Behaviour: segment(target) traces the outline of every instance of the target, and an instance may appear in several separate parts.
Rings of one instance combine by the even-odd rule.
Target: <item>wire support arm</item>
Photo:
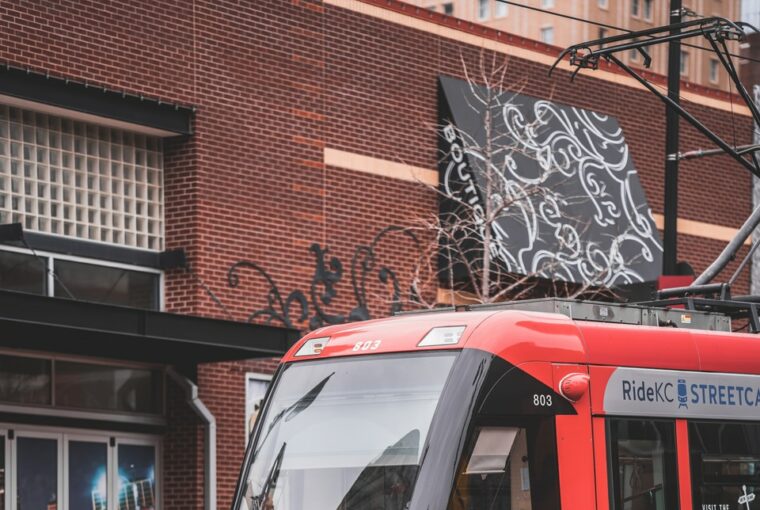
[[[549,75],[568,54],[570,58],[570,64],[581,69],[586,68],[597,69],[599,60],[618,52],[637,49],[646,55],[645,65],[647,68],[651,59],[644,49],[650,46],[672,41],[713,34],[720,39],[743,40],[745,35],[742,27],[749,25],[742,22],[734,22],[718,17],[707,18],[689,21],[597,39],[570,46],[561,52],[550,70]],[[678,33],[670,32],[677,29]]]
[[[753,162],[751,162],[744,158],[742,154],[738,153],[735,148],[726,142],[697,119],[679,104],[661,92],[649,82],[624,63],[613,54],[609,54],[608,58],[635,79],[667,105],[677,111],[679,115],[692,125],[696,129],[719,147],[722,151],[730,156],[755,175],[760,177],[760,171]]]

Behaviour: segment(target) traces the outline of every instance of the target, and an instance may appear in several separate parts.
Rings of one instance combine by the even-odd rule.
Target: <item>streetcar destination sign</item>
[[[754,419],[760,418],[760,376],[751,375],[626,368],[617,368],[613,372],[606,386],[603,404],[605,413],[621,415],[705,418]]]

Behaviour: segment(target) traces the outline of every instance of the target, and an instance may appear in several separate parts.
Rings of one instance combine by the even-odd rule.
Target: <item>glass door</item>
[[[116,482],[117,510],[156,510],[156,495],[157,445],[125,440],[120,440],[117,445],[117,470],[118,474]]]
[[[108,510],[108,481],[110,453],[107,439],[100,437],[87,437],[67,436],[65,444],[67,449],[66,454],[68,460],[65,472],[65,482],[67,506],[68,510]]]
[[[0,430],[0,510],[160,510],[159,486],[157,475],[160,471],[159,462],[159,440],[153,437],[116,435],[105,432],[70,432],[45,430],[21,430],[9,428]]]

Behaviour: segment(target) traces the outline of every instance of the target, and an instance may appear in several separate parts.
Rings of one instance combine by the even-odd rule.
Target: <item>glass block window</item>
[[[0,223],[21,222],[27,230],[152,250],[163,250],[163,152],[160,138],[154,137],[0,105]]]

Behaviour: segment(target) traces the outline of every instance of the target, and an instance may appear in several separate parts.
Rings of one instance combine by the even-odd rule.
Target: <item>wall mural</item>
[[[614,117],[508,91],[500,94],[459,79],[440,77],[440,185],[445,194],[455,200],[443,200],[441,212],[444,216],[465,201],[475,214],[482,214],[486,189],[496,203],[509,203],[492,226],[492,254],[507,272],[578,283],[617,287],[635,283],[656,281],[661,271],[662,244],[621,127]]]
[[[314,273],[308,291],[297,289],[290,291],[285,298],[273,278],[260,265],[244,259],[235,263],[228,269],[228,286],[236,289],[241,283],[241,274],[245,269],[252,273],[248,277],[262,277],[268,285],[267,305],[253,310],[248,317],[248,322],[261,321],[267,324],[274,322],[293,328],[308,320],[308,331],[327,325],[371,319],[367,288],[371,277],[388,289],[386,300],[389,315],[401,311],[404,303],[418,301],[413,291],[409,290],[407,295],[403,295],[397,272],[390,267],[379,262],[377,256],[378,245],[391,234],[403,236],[419,251],[421,247],[418,239],[412,231],[398,226],[389,226],[377,233],[369,244],[356,246],[350,264],[350,282],[354,307],[341,314],[330,309],[338,297],[338,285],[344,277],[343,261],[329,254],[329,248],[313,243],[309,250],[314,258]]]

